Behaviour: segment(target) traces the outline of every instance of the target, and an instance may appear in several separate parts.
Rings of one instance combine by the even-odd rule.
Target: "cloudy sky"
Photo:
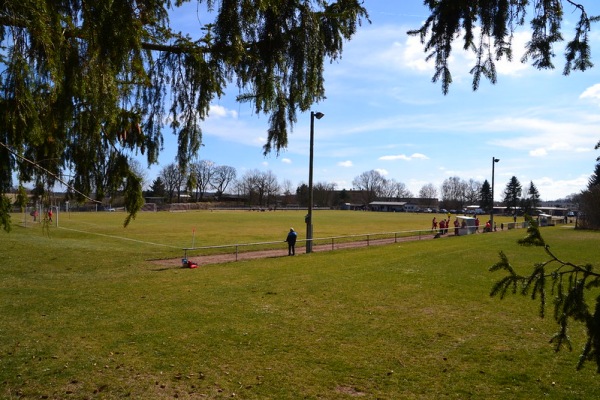
[[[426,62],[419,40],[406,34],[407,30],[418,28],[428,15],[420,0],[385,2],[378,0],[364,0],[372,23],[365,23],[354,38],[345,44],[341,60],[326,65],[325,84],[327,99],[312,108],[325,114],[323,119],[315,121],[314,182],[335,182],[338,188],[352,188],[352,180],[362,173],[373,169],[404,184],[416,195],[423,185],[430,183],[439,188],[444,179],[456,176],[464,180],[491,181],[492,157],[500,158],[495,169],[495,192],[497,201],[511,177],[516,176],[525,189],[532,180],[544,200],[554,200],[584,189],[600,152],[593,149],[600,139],[600,68],[595,68],[585,73],[575,72],[568,77],[562,76],[564,44],[556,48],[556,70],[540,71],[519,62],[528,31],[526,26],[514,39],[515,63],[498,63],[498,82],[495,86],[484,80],[476,93],[471,88],[472,55],[460,52],[460,46],[455,48],[452,64],[453,82],[448,95],[443,95],[440,84],[432,84],[433,65]],[[231,94],[215,101],[203,126],[203,143],[200,159],[235,167],[239,177],[249,170],[271,170],[281,182],[288,179],[295,186],[308,180],[310,113],[299,114],[286,150],[264,157],[261,148],[265,144],[268,116],[253,114],[250,106],[235,103],[236,88],[231,86]],[[203,16],[196,14],[196,5],[172,15],[172,25],[185,32],[196,29]],[[161,165],[149,171],[149,180],[153,179],[160,168],[173,161],[176,148],[174,137],[166,131],[165,147],[160,159]],[[600,24],[596,25],[592,37],[592,60],[600,67]],[[565,38],[570,38],[577,12],[566,5]],[[587,1],[588,14],[600,15],[600,2]]]

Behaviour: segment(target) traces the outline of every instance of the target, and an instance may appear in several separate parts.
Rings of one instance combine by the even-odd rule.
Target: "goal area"
[[[156,212],[157,211],[157,207],[156,203],[145,203],[142,207],[140,211]]]

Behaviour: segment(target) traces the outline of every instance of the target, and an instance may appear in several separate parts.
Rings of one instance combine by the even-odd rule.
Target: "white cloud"
[[[542,157],[547,155],[548,153],[546,149],[542,148],[537,148],[539,149],[532,150],[528,153],[533,157]]]
[[[209,112],[209,116],[212,117],[222,118],[225,117],[230,117],[236,119],[237,119],[238,115],[237,111],[227,109],[227,108],[220,105],[215,104],[211,104]]]
[[[581,99],[590,99],[596,103],[600,103],[600,84],[596,84],[592,86],[587,88],[579,97]]]
[[[282,158],[281,161],[282,163],[287,164],[292,164],[292,160],[288,158]]]
[[[408,36],[401,53],[399,50],[400,45],[394,42],[394,46],[388,51],[388,57],[395,53],[402,55],[402,63],[410,69],[420,72],[432,72],[434,69],[434,63],[431,61],[427,61],[423,50],[423,46],[420,42],[419,38],[415,36]]]
[[[530,156],[535,157],[542,157],[546,156],[551,152],[569,151],[576,152],[582,152],[579,150],[574,148],[568,144],[564,143],[554,143],[548,146],[536,148],[529,151]]]
[[[583,187],[586,187],[590,175],[581,175],[571,179],[556,180],[550,177],[544,177],[532,180],[536,186],[543,200],[552,200],[561,198],[573,193],[579,193]]]
[[[375,169],[376,172],[378,172],[383,176],[387,176],[389,173],[390,172],[384,169]]]
[[[349,160],[345,160],[347,161],[342,161],[337,163],[338,166],[343,167],[348,167],[348,168],[353,166],[353,162]]]
[[[383,156],[378,159],[380,160],[386,161],[397,160],[409,160],[411,159],[407,156],[402,154],[403,155],[395,155]]]
[[[533,156],[545,155],[551,152],[578,152],[584,148],[592,149],[597,142],[597,133],[599,128],[595,122],[589,123],[571,118],[574,122],[564,122],[541,118],[516,118],[508,117],[491,121],[485,125],[485,129],[491,131],[505,130],[508,126],[512,132],[522,132],[514,136],[501,139],[490,140],[490,144],[521,151],[528,151]],[[568,135],[568,142],[564,139]]]
[[[403,154],[397,155],[393,155],[383,156],[378,159],[384,161],[388,161],[401,160],[410,161],[414,159],[418,159],[425,160],[429,159],[428,157],[422,154],[418,153],[415,153],[409,156]]]

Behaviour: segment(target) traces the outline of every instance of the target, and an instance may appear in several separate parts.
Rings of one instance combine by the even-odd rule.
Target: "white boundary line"
[[[70,231],[88,234],[92,235],[96,235],[106,237],[128,241],[159,246],[171,248],[181,250],[181,247],[163,244],[151,242],[143,241],[135,239],[128,238],[112,235],[83,231],[75,229],[62,227],[58,227],[58,229],[68,230]]]

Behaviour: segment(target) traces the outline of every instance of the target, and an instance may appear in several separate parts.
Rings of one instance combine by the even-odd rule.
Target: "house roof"
[[[407,202],[396,202],[378,201],[374,201],[370,203],[369,204],[369,205],[374,206],[374,205],[383,206],[403,206],[407,204]]]

